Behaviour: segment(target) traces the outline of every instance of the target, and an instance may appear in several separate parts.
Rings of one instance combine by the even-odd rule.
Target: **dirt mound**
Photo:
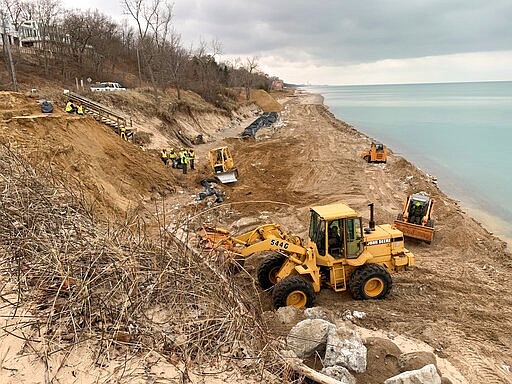
[[[281,112],[283,109],[282,105],[275,100],[270,94],[263,90],[251,90],[250,100],[257,104],[261,108],[263,112]]]
[[[63,184],[78,191],[82,188],[88,201],[98,209],[98,213],[124,213],[129,207],[134,208],[142,201],[149,199],[155,194],[164,196],[175,191],[177,182],[169,169],[164,167],[157,155],[151,155],[130,142],[125,142],[109,127],[99,123],[90,117],[66,114],[56,106],[54,113],[46,115],[39,114],[29,114],[37,111],[38,106],[35,100],[19,94],[1,93],[0,98],[1,105],[7,105],[10,117],[3,122],[0,129],[2,143],[7,146],[21,150],[37,170],[48,174],[55,173],[66,179]]]

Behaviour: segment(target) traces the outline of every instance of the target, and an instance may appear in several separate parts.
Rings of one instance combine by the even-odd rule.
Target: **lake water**
[[[480,82],[472,83],[419,84],[395,85],[347,86],[309,86],[304,89],[324,96],[324,102],[337,118],[353,125],[360,131],[384,143],[425,171],[437,177],[441,190],[460,201],[472,216],[483,223],[488,229],[512,244],[512,140],[512,82]]]

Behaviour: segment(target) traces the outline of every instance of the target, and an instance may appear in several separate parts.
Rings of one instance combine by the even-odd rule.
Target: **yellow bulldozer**
[[[360,155],[363,159],[369,163],[375,162],[376,163],[382,162],[385,163],[387,162],[387,149],[382,143],[372,142],[369,150],[363,151]]]
[[[276,308],[290,305],[298,307],[310,307],[314,305],[316,293],[324,286],[328,286],[335,291],[349,291],[354,299],[384,299],[389,293],[392,286],[391,273],[403,270],[414,265],[414,255],[404,247],[404,240],[402,232],[388,224],[376,226],[373,217],[373,204],[369,204],[370,210],[369,228],[363,228],[362,219],[355,210],[342,203],[310,207],[309,241],[305,241],[297,236],[285,233],[278,224],[267,224],[237,236],[231,236],[227,230],[207,227],[202,228],[199,234],[203,246],[212,249],[222,248],[236,258],[246,258],[252,255],[264,252],[272,252],[259,265],[257,275],[260,286],[265,290],[272,290],[272,302]]]
[[[209,160],[215,176],[220,182],[224,184],[236,182],[238,177],[238,170],[234,166],[234,161],[230,151],[228,147],[220,147],[209,150]]]
[[[394,226],[403,232],[405,236],[425,241],[429,244],[433,241],[434,235],[434,220],[432,216],[434,200],[427,195],[420,193],[408,195],[404,205],[403,212],[398,214],[397,218],[394,222]]]

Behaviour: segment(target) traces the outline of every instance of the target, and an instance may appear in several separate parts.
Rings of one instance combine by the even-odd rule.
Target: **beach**
[[[307,238],[310,207],[335,202],[344,202],[361,214],[364,226],[368,225],[369,203],[375,203],[375,224],[391,223],[401,211],[406,197],[409,193],[425,192],[435,199],[435,236],[432,244],[406,239],[406,247],[415,254],[415,268],[393,275],[393,289],[386,300],[356,301],[348,293],[322,289],[315,303],[339,320],[347,310],[365,312],[365,317],[353,320],[356,325],[395,340],[407,339],[407,345],[428,345],[439,359],[444,359],[457,370],[448,376],[453,384],[475,383],[512,383],[511,366],[512,303],[511,256],[504,241],[492,234],[463,210],[458,201],[445,194],[432,178],[400,155],[391,153],[386,164],[368,164],[358,155],[371,144],[371,139],[350,125],[339,120],[326,108],[320,95],[294,91],[273,94],[283,107],[279,121],[270,127],[260,129],[255,138],[241,139],[240,134],[254,115],[247,113],[241,118],[227,121],[212,113],[194,115],[209,143],[196,147],[198,169],[185,175],[162,165],[157,153],[141,152],[137,146],[122,142],[106,128],[91,120],[71,120],[70,127],[90,130],[90,134],[77,140],[68,125],[68,116],[61,112],[57,122],[40,119],[6,122],[2,132],[5,140],[53,159],[53,166],[57,168],[84,158],[89,161],[76,174],[84,184],[84,193],[95,198],[97,212],[105,212],[116,203],[121,214],[131,206],[151,213],[162,204],[170,221],[186,217],[190,237],[204,224],[227,228],[236,234],[266,223],[278,223],[288,232]],[[130,372],[135,377],[145,370],[144,359],[139,356],[125,361],[117,349],[111,349],[112,359],[106,367],[94,364],[95,346],[88,344],[78,345],[53,355],[47,365],[33,353],[24,353],[20,336],[28,337],[21,328],[16,335],[1,333],[5,370],[0,373],[2,383],[33,383],[32,374],[50,374],[64,384],[75,382],[78,373],[83,383],[93,383],[104,377],[106,383],[117,372]],[[200,192],[199,181],[212,175],[205,158],[210,147],[227,145],[231,148],[239,174],[237,184],[216,186],[227,196],[222,204],[196,200],[195,195]],[[263,316],[275,316],[269,293],[254,289],[254,273],[263,254],[245,260],[246,274],[237,274],[236,285],[256,293],[254,299],[264,310]],[[153,377],[179,378],[179,372],[172,372],[172,363],[156,355],[151,366]],[[225,380],[214,375],[190,380],[194,382],[214,383]],[[72,145],[74,149],[54,158],[55,148]],[[118,197],[127,179],[131,181],[123,200]],[[19,318],[11,319],[5,308],[6,326],[12,327]],[[175,191],[156,190],[155,186],[172,185]],[[190,121],[190,115],[176,116],[178,123]],[[51,128],[52,136],[40,136],[40,132]],[[243,384],[243,374],[230,379]],[[29,335],[39,342],[36,328]],[[58,368],[67,356],[69,363],[62,369]],[[284,335],[284,330],[276,328],[276,335]],[[87,156],[92,147],[96,156]],[[146,382],[146,376],[138,376],[141,382]],[[107,153],[114,161],[101,157]],[[177,224],[169,221],[167,229]]]

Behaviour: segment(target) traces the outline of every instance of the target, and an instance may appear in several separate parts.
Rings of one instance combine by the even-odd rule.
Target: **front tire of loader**
[[[363,159],[368,163],[370,163],[370,156],[364,156]]]
[[[382,266],[377,264],[365,264],[356,270],[352,275],[349,282],[349,288],[353,298],[357,300],[380,299],[386,298],[390,293],[392,286],[392,280],[390,275],[386,269]]]
[[[277,283],[274,287],[272,294],[272,298],[273,304],[276,309],[287,306],[295,306],[296,308],[311,307],[314,305],[315,299],[315,293],[312,284],[310,282],[298,275],[288,276],[288,277]]]
[[[257,275],[260,286],[265,290],[271,289],[277,282],[276,275],[279,271],[286,259],[284,255],[278,253],[274,253],[265,258],[258,268]]]

